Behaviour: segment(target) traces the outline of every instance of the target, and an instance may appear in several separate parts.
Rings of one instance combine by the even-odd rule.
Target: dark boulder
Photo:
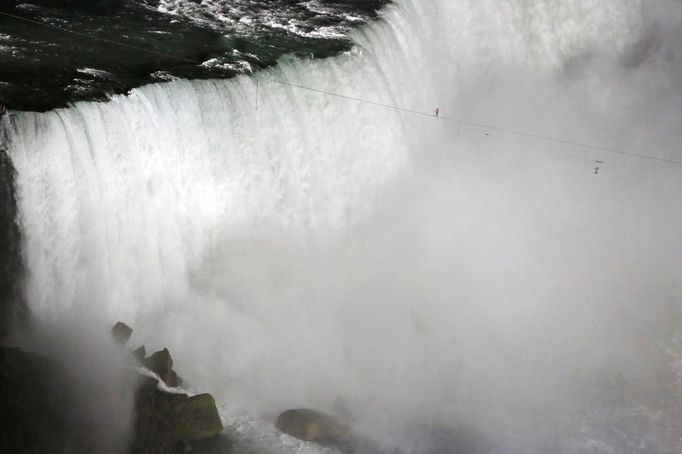
[[[221,433],[223,428],[214,399],[210,394],[201,394],[184,399],[178,400],[174,402],[173,415],[176,433],[182,440],[189,441],[193,441],[213,437]]]
[[[135,435],[131,449],[132,453],[154,454],[184,452],[190,447],[212,445],[210,439],[219,435],[223,429],[214,400],[210,395],[206,394],[190,397],[184,394],[166,392],[157,388],[157,379],[141,376],[135,402],[136,418],[134,429]]]
[[[113,337],[116,342],[122,345],[126,344],[132,334],[133,330],[131,327],[124,323],[119,321],[114,326],[111,332]]]
[[[176,452],[180,439],[174,434],[171,410],[173,400],[187,398],[187,395],[166,393],[156,388],[159,380],[141,375],[135,398],[135,412],[134,437],[130,451],[134,454],[156,454]]]
[[[172,370],[173,362],[171,355],[167,348],[156,352],[149,357],[143,360],[143,365],[160,376],[166,385],[173,387],[181,386],[182,381],[175,371]]]
[[[307,409],[293,409],[285,411],[279,415],[276,426],[279,430],[301,440],[317,442],[323,444],[341,444],[350,432],[349,426],[333,416],[315,410]]]

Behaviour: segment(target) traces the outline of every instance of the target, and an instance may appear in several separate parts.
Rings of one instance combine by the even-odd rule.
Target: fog
[[[45,383],[44,391],[32,400],[44,398],[48,401],[40,403],[42,410],[51,415],[47,420],[60,424],[67,431],[57,440],[69,445],[65,448],[76,451],[110,454],[126,452],[132,440],[131,435],[134,391],[137,382],[129,352],[123,347],[115,343],[110,332],[111,326],[96,313],[70,313],[59,320],[47,323],[38,317],[22,327],[22,331],[13,335],[9,343],[25,351],[35,353],[50,361],[50,368],[37,369],[50,375],[35,378],[37,383]],[[52,433],[53,428],[36,427],[32,436],[39,438]]]
[[[355,51],[326,61],[284,61],[261,76],[430,113],[439,107],[440,118],[411,114],[261,81],[256,105],[255,80],[245,77],[219,82],[179,82],[145,87],[105,105],[85,103],[44,115],[23,114],[16,123],[11,154],[17,168],[22,231],[26,242],[29,304],[44,320],[60,320],[85,308],[113,321],[124,319],[137,328],[131,343],[170,348],[180,375],[196,390],[205,390],[267,419],[288,408],[306,406],[351,414],[359,433],[374,440],[373,449],[413,452],[678,452],[681,409],[679,395],[682,200],[680,152],[682,4],[671,1],[404,1],[388,8],[382,20],[357,32]]]

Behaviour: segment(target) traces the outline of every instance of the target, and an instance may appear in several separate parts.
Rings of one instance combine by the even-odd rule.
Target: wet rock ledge
[[[131,353],[132,360],[155,374],[159,378],[143,375],[139,375],[134,407],[135,414],[134,435],[130,451],[134,454],[141,453],[148,454],[180,452],[194,452],[196,447],[211,445],[207,441],[219,436],[223,428],[214,399],[209,393],[193,396],[180,392],[170,392],[159,388],[161,381],[166,387],[176,388],[183,382],[173,369],[173,361],[169,350],[165,348],[146,357],[146,350],[143,346]],[[124,345],[134,330],[122,322],[118,322],[112,330],[112,336],[119,344]]]
[[[63,453],[74,454],[99,452],[97,446],[88,432],[90,413],[78,410],[84,394],[97,400],[97,394],[80,386],[62,366],[48,359],[10,347],[0,345],[0,451],[21,454]],[[167,454],[192,452],[196,454],[225,453],[230,451],[230,442],[221,434],[223,428],[214,399],[209,393],[191,396],[174,387],[182,381],[172,369],[171,354],[166,348],[145,358],[144,349],[138,349],[131,357],[130,373],[136,376],[137,387],[135,391],[133,432],[130,444],[112,451],[133,454]],[[119,343],[124,344],[132,331],[117,325],[112,334]]]
[[[15,198],[15,187],[14,183],[15,171],[9,157],[2,146],[3,132],[3,118],[0,114],[0,340],[6,338],[9,333],[9,326],[20,326],[25,320],[27,313],[27,308],[21,296],[20,286],[22,270],[20,246],[20,235],[17,223],[17,206]]]

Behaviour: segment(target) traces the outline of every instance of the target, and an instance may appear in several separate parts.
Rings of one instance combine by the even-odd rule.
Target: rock
[[[184,452],[190,447],[203,445],[207,447],[213,445],[207,440],[219,435],[223,429],[214,400],[208,393],[191,397],[185,394],[165,392],[157,388],[158,380],[141,375],[135,401],[136,418],[134,428],[134,439],[131,448],[132,453],[154,454]]]
[[[276,426],[279,430],[301,440],[318,442],[324,444],[335,444],[340,443],[346,438],[350,431],[349,427],[334,416],[326,414],[310,409],[293,409],[285,411],[279,415]]]
[[[170,353],[166,347],[162,350],[156,352],[142,361],[145,367],[159,375],[159,376],[169,387],[177,387],[183,382],[172,369],[173,361]]]
[[[78,404],[81,391],[76,383],[72,382],[60,365],[39,356],[12,348],[0,346],[0,451],[6,453],[58,453],[95,452],[95,448],[84,434],[91,430],[92,422],[88,420],[88,416]]]
[[[158,454],[175,452],[179,439],[174,433],[173,422],[171,415],[171,402],[175,399],[187,398],[187,395],[170,394],[157,389],[158,381],[157,379],[144,376],[140,376],[135,398],[135,407],[134,436],[130,449],[130,453]]]
[[[238,453],[237,449],[236,451],[232,440],[224,434],[217,435],[218,436],[202,440],[199,440],[191,443],[192,452],[195,454],[215,454]]]
[[[137,359],[138,361],[142,362],[144,359],[146,355],[146,349],[144,345],[137,349],[132,352],[133,357]]]
[[[105,414],[111,401],[99,400],[99,383],[74,378],[62,365],[36,355],[0,345],[0,453],[91,453],[102,452],[102,433],[110,430],[101,418],[93,417],[92,411],[96,408]],[[231,441],[222,432],[223,428],[213,398],[207,394],[191,397],[186,394],[168,392],[158,389],[159,379],[138,374],[134,405],[133,440],[128,450],[120,446],[114,451],[134,454],[173,454],[190,451],[199,454],[215,454],[230,452]]]
[[[210,394],[201,394],[174,402],[173,410],[174,414],[175,430],[177,434],[182,440],[191,441],[208,438],[216,436],[222,432],[223,428],[214,399]]]
[[[119,321],[114,326],[111,332],[113,337],[116,342],[122,345],[125,345],[129,339],[133,331],[133,329],[126,324]]]
[[[22,295],[23,271],[21,248],[21,238],[17,221],[18,213],[16,200],[15,181],[16,172],[8,155],[1,147],[4,140],[3,122],[8,118],[4,118],[0,123],[0,340],[4,340],[9,334],[12,328],[20,330],[25,328],[30,314]]]
[[[169,386],[172,387],[176,387],[180,386],[183,382],[181,378],[179,377],[175,371],[171,370],[165,375],[167,376],[162,377],[163,381]]]

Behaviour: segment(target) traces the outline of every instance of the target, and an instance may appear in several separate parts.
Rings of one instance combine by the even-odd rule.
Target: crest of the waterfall
[[[330,406],[339,397],[368,432],[387,435],[387,448],[418,452],[456,447],[473,452],[583,452],[589,448],[617,449],[644,440],[660,452],[673,452],[675,429],[662,425],[646,434],[631,415],[675,414],[680,405],[654,406],[675,380],[667,347],[678,320],[680,227],[679,168],[607,152],[606,148],[678,160],[679,93],[680,2],[588,1],[401,0],[384,9],[381,20],[354,32],[355,50],[335,58],[309,61],[285,59],[273,70],[226,81],[181,81],[144,87],[106,103],[82,103],[44,114],[21,113],[14,119],[10,154],[16,167],[29,303],[39,317],[56,320],[72,312],[126,321],[138,328],[132,340],[177,351],[177,368],[189,382],[262,415],[293,406]],[[417,115],[359,100],[390,105],[433,115]],[[597,176],[593,171],[595,160],[607,162]]]

